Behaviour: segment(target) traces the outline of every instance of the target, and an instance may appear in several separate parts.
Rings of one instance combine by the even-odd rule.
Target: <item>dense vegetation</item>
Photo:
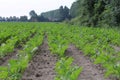
[[[48,21],[62,21],[66,19],[70,19],[69,10],[69,8],[65,6],[66,7],[61,6],[59,9],[55,10],[42,13],[41,15],[48,19],[50,20]]]
[[[77,17],[72,21],[74,22],[78,21],[76,22],[81,25],[94,26],[104,26],[102,25],[109,26],[119,26],[120,24],[120,0],[76,0],[78,1],[74,2],[71,8],[71,13],[72,17]]]
[[[23,73],[25,69],[28,65],[28,63],[32,58],[33,55],[35,55],[35,52],[42,43],[43,42],[43,38],[45,31],[48,36],[48,42],[49,48],[52,53],[57,54],[61,57],[65,57],[64,56],[65,51],[71,43],[75,45],[76,45],[77,48],[81,49],[84,54],[90,56],[92,60],[95,64],[100,64],[105,70],[105,75],[106,77],[111,76],[115,78],[120,78],[120,62],[119,64],[120,58],[120,51],[115,48],[120,46],[120,38],[119,40],[120,35],[120,31],[116,28],[117,29],[109,28],[100,28],[86,27],[82,27],[72,26],[67,24],[59,23],[12,23],[0,23],[0,45],[1,43],[0,52],[1,58],[10,53],[8,52],[13,52],[13,48],[14,49],[18,46],[16,45],[20,45],[22,46],[22,50],[19,51],[17,55],[17,58],[9,60],[9,62],[7,66],[0,66],[0,73],[0,78],[10,80],[17,80],[21,78],[21,74]],[[69,77],[67,76],[69,78],[72,80],[76,79],[81,70],[81,68],[77,67],[69,67],[72,62],[72,58],[66,59],[67,58],[63,58],[57,63],[56,67],[56,72],[57,71],[59,75],[56,78],[56,80],[62,80],[58,78],[64,77],[66,80],[66,77],[67,73],[71,72],[71,69],[73,69],[75,73],[73,74],[74,73],[69,74]],[[15,31],[17,32],[12,32],[11,29],[17,30]],[[66,67],[57,67],[62,65],[63,66],[63,65]],[[63,70],[63,72],[62,72],[58,70]],[[7,35],[3,35],[3,33],[5,34]],[[34,34],[33,35],[33,36],[30,35]],[[3,27],[4,25],[4,29]]]
[[[20,18],[15,16],[11,17],[13,16],[7,17],[0,17],[0,22],[29,22],[27,21],[32,22],[59,22],[63,21],[67,19],[70,19],[69,8],[66,6],[62,7],[64,6],[60,6],[60,8],[58,9],[45,12],[42,12],[40,15],[38,14],[33,10],[32,10],[29,12],[30,18],[29,20],[27,16],[20,16]]]
[[[20,16],[20,18],[16,17],[17,16],[5,17],[7,18],[3,17],[0,17],[0,21],[8,21],[6,22],[13,21],[18,21],[16,22],[20,21],[24,22],[28,21],[35,22],[44,22],[53,21],[51,22],[56,21],[54,22],[58,21],[60,22],[65,20],[68,19],[66,20],[70,20],[71,24],[76,24],[90,26],[100,26],[98,27],[103,26],[120,26],[120,1],[118,0],[76,0],[72,5],[70,9],[66,6],[65,7],[61,6],[59,9],[53,10],[46,12],[41,13],[40,15],[38,14],[33,10],[30,11],[29,14],[31,16],[29,20],[27,16]]]
[[[13,53],[16,48],[20,49],[18,51],[15,59],[13,58],[9,60],[7,65],[3,66],[0,66],[0,79],[5,80],[20,80],[23,73],[29,64],[38,49],[39,46],[41,46],[44,39],[45,34],[47,35],[47,39],[50,52],[58,55],[60,60],[56,63],[56,65],[55,69],[57,73],[55,80],[76,80],[82,70],[82,68],[77,66],[71,66],[72,62],[73,62],[73,58],[66,58],[65,56],[65,52],[68,48],[70,44],[74,45],[84,53],[84,55],[90,57],[91,61],[95,64],[99,65],[104,69],[105,73],[104,72],[105,77],[110,77],[114,79],[120,79],[120,49],[120,38],[120,32],[118,27],[120,26],[120,0],[76,0],[72,5],[70,9],[66,6],[62,6],[58,9],[46,12],[44,12],[39,15],[33,10],[29,11],[30,18],[29,20],[27,16],[22,16],[19,18],[14,16],[12,17],[7,18],[3,17],[0,17],[0,22],[6,22],[4,23],[0,23],[0,59],[1,59],[10,54]],[[8,23],[12,21],[21,22],[28,22],[26,23]],[[49,23],[52,22],[62,22],[65,21],[70,24],[60,23]],[[37,23],[38,22],[50,22],[48,23]],[[81,27],[76,26],[81,24]],[[69,25],[71,24],[78,24],[76,25]],[[85,27],[88,26],[90,27]]]

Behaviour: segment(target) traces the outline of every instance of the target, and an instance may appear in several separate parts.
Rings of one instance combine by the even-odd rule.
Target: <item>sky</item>
[[[40,13],[52,10],[57,9],[62,5],[65,6],[65,5],[70,8],[72,3],[77,0],[0,0],[0,16],[5,17],[14,16],[18,16],[16,17],[22,16],[24,15],[29,16],[29,12],[32,10],[36,10],[35,11],[39,16],[40,14]]]

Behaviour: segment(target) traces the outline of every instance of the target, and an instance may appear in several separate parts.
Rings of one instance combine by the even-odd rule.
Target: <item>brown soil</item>
[[[83,69],[78,79],[79,80],[112,80],[110,79],[105,79],[104,76],[103,71],[99,70],[90,60],[88,57],[84,56],[84,54],[73,45],[70,45],[68,49],[66,51],[66,55],[70,57],[73,57],[74,59],[73,65],[74,64],[75,64],[83,68]]]
[[[23,46],[18,43],[16,43],[17,47],[15,48],[13,52],[9,53],[5,56],[1,58],[0,59],[0,66],[6,66],[8,63],[10,59],[16,59],[17,57],[17,55],[18,51],[23,49]],[[30,40],[32,38],[33,38],[36,32],[32,34],[30,35],[32,36],[28,37],[26,41],[23,41],[24,44],[26,44],[26,42]],[[4,43],[6,41],[5,39]]]
[[[57,60],[57,56],[50,53],[46,38],[45,37],[43,44],[42,45],[36,53],[36,54],[33,58],[31,62],[30,62],[28,67],[25,71],[22,77],[22,80],[54,80],[54,78],[56,74],[54,70],[55,65]]]
[[[1,58],[0,59],[0,66],[4,66],[8,64],[8,61],[14,57],[16,57],[19,49],[15,48],[17,49],[13,49],[15,50],[11,53],[9,53],[5,56]]]
[[[119,52],[120,51],[120,47],[116,46],[111,46],[116,50],[114,51]]]

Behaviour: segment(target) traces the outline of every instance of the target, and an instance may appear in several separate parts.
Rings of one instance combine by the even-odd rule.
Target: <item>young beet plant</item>
[[[82,70],[83,69],[77,66],[71,66],[72,62],[73,62],[73,58],[61,58],[56,64],[55,71],[56,69],[57,75],[54,80],[77,80],[78,77]]]
[[[16,59],[13,59],[9,60],[8,65],[9,66],[4,67],[0,66],[0,80],[21,80],[22,73],[23,73],[25,69],[28,65],[28,64],[32,57],[35,53],[35,51],[36,51],[38,46],[42,44],[43,39],[43,35],[36,34],[33,38],[29,40],[23,48],[24,49],[19,51]]]

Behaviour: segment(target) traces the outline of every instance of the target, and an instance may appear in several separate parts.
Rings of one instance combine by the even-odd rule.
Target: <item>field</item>
[[[5,22],[7,23],[0,23],[0,80],[120,80],[120,29],[118,28],[103,28],[85,27],[72,25],[61,23],[29,23],[9,23]]]

